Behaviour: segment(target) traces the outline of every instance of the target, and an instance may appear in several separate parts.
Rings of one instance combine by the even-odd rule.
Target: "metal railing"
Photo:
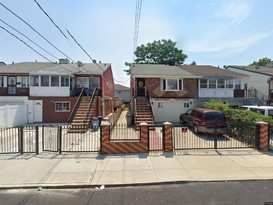
[[[93,101],[95,96],[96,96],[97,92],[97,88],[96,87],[92,93],[90,100],[89,98],[89,103],[88,107],[84,120],[84,126],[88,126],[87,127],[89,126],[89,122],[87,122],[88,117],[90,113],[89,114],[91,107],[91,105]]]
[[[69,121],[74,113],[75,110],[78,105],[80,98],[81,97],[84,90],[84,89],[83,87],[80,93],[74,106],[71,112],[67,121],[69,122]]]
[[[140,136],[140,129],[136,129],[136,126],[131,126],[124,124],[117,124],[111,128],[110,136],[110,141],[130,141],[140,141],[141,137]]]

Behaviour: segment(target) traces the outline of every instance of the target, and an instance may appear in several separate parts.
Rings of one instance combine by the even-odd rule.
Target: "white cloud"
[[[226,18],[231,20],[231,24],[234,25],[238,25],[247,18],[250,14],[252,10],[252,8],[250,4],[245,1],[239,1],[235,0],[237,1],[230,1],[222,3],[215,13],[214,16],[216,18]]]
[[[215,38],[214,40],[210,39],[203,39],[199,41],[192,41],[187,44],[187,50],[191,52],[217,52],[221,51],[230,52],[240,52],[258,43],[262,40],[272,35],[273,34],[272,30],[271,32],[268,32],[260,34],[261,33],[248,37],[244,38],[240,38],[229,40],[225,40],[217,41]]]

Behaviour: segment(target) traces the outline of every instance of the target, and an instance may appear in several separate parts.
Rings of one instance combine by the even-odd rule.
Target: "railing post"
[[[62,148],[61,150],[62,146],[62,126],[60,126],[58,127],[57,140],[57,144],[58,154],[61,154],[62,152]]]
[[[172,123],[168,122],[165,122],[163,125],[163,139],[164,139],[163,143],[164,147],[163,147],[165,152],[171,152],[173,151],[172,134]]]
[[[22,154],[23,154],[23,127],[19,127],[18,130],[18,145],[19,153]]]
[[[40,154],[39,153],[39,128],[37,125],[35,128],[35,136],[36,140],[35,138],[36,144],[36,155]]]

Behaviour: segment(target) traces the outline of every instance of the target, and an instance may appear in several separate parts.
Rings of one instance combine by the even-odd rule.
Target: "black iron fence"
[[[121,124],[117,124],[115,125],[110,125],[110,131],[111,129],[110,136],[110,140],[112,141],[116,140],[120,141],[135,140],[140,141],[141,137],[140,134],[140,130],[141,128],[134,125]]]
[[[19,129],[17,128],[4,128],[0,129],[0,154],[6,154],[15,153],[19,153],[20,149],[19,151]]]
[[[241,124],[237,123],[239,124],[229,125],[227,131],[223,134],[217,134],[217,126],[214,133],[201,133],[195,134],[192,129],[184,126],[177,125],[173,127],[173,142],[175,150],[184,149],[222,149],[245,148],[256,147],[256,128],[255,124]]]

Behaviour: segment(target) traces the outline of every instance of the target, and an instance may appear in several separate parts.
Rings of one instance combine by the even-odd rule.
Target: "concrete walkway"
[[[241,180],[273,179],[273,152],[259,152],[255,150],[247,149],[249,150],[221,150],[217,151],[213,150],[181,151],[175,154],[171,153],[157,153],[143,154],[121,155],[105,155],[82,153],[66,154],[58,155],[47,153],[42,153],[39,155],[0,155],[0,188],[50,187],[89,186],[98,186],[129,185],[157,183],[192,181],[218,181]]]

